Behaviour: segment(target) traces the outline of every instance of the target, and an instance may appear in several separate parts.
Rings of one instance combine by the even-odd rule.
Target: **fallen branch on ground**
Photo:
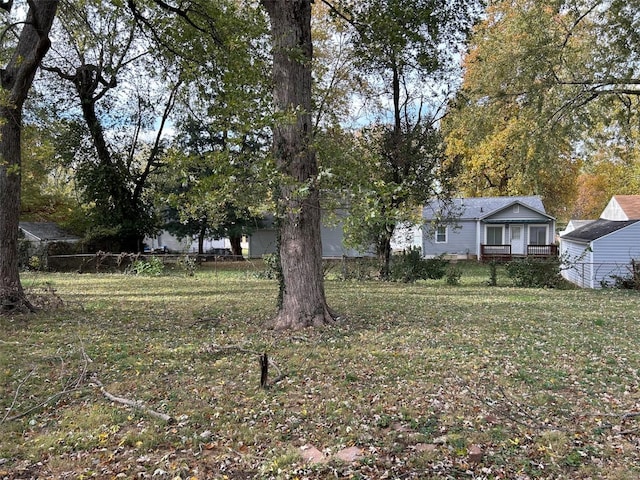
[[[91,380],[95,385],[97,385],[104,397],[113,402],[125,405],[140,410],[149,415],[160,419],[170,423],[174,423],[174,418],[167,414],[153,410],[145,406],[143,402],[138,400],[132,400],[114,395],[106,390],[101,382],[94,376]]]

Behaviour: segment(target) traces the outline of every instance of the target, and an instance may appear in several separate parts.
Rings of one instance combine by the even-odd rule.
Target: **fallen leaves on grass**
[[[413,285],[347,282],[327,282],[328,301],[344,317],[336,325],[293,333],[265,331],[261,326],[273,313],[277,290],[276,283],[218,271],[213,275],[164,279],[103,275],[46,275],[66,305],[24,322],[0,318],[4,335],[0,347],[0,400],[4,416],[42,405],[21,418],[0,424],[0,472],[7,477],[209,478],[314,479],[331,478],[474,478],[478,479],[597,478],[616,480],[637,477],[640,471],[640,389],[637,315],[640,299],[625,292],[556,291],[482,287],[486,274],[453,289],[432,281]],[[114,396],[138,400],[177,419],[171,426],[129,406],[105,401],[97,389],[81,390],[43,404],[52,395],[74,385],[84,368],[89,379],[94,372]],[[267,351],[287,375],[270,389],[260,389],[258,356]],[[314,446],[323,462],[308,462],[304,446]],[[358,454],[350,460],[339,460],[335,455],[348,450]],[[85,369],[82,349],[94,361]],[[566,312],[582,312],[577,320]]]

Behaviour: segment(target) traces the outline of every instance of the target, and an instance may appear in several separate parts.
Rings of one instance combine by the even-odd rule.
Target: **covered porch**
[[[481,240],[478,258],[482,261],[496,260],[501,261],[509,261],[514,258],[523,258],[527,257],[548,258],[558,255],[558,247],[554,242],[554,225],[552,221],[543,221],[542,219],[528,220],[500,219],[493,218],[484,220],[479,227],[479,236]]]

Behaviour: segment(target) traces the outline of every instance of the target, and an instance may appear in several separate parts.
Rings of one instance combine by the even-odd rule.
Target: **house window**
[[[517,204],[513,206],[513,213],[519,213],[520,207],[521,206]]]
[[[503,241],[503,226],[487,226],[486,231],[486,243],[489,245],[502,245]]]
[[[547,245],[547,226],[530,226],[529,233],[529,245]]]
[[[435,237],[435,243],[447,243],[447,227],[445,226],[439,226],[436,228]]]

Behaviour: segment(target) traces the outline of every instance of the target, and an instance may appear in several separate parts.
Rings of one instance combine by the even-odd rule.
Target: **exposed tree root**
[[[0,314],[6,315],[35,313],[37,309],[30,301],[23,292],[13,289],[5,289],[0,292]]]
[[[279,331],[286,330],[301,330],[306,328],[323,326],[333,324],[340,316],[326,305],[325,305],[322,311],[310,313],[304,312],[289,312],[281,310],[273,320],[267,324],[267,328]]]

